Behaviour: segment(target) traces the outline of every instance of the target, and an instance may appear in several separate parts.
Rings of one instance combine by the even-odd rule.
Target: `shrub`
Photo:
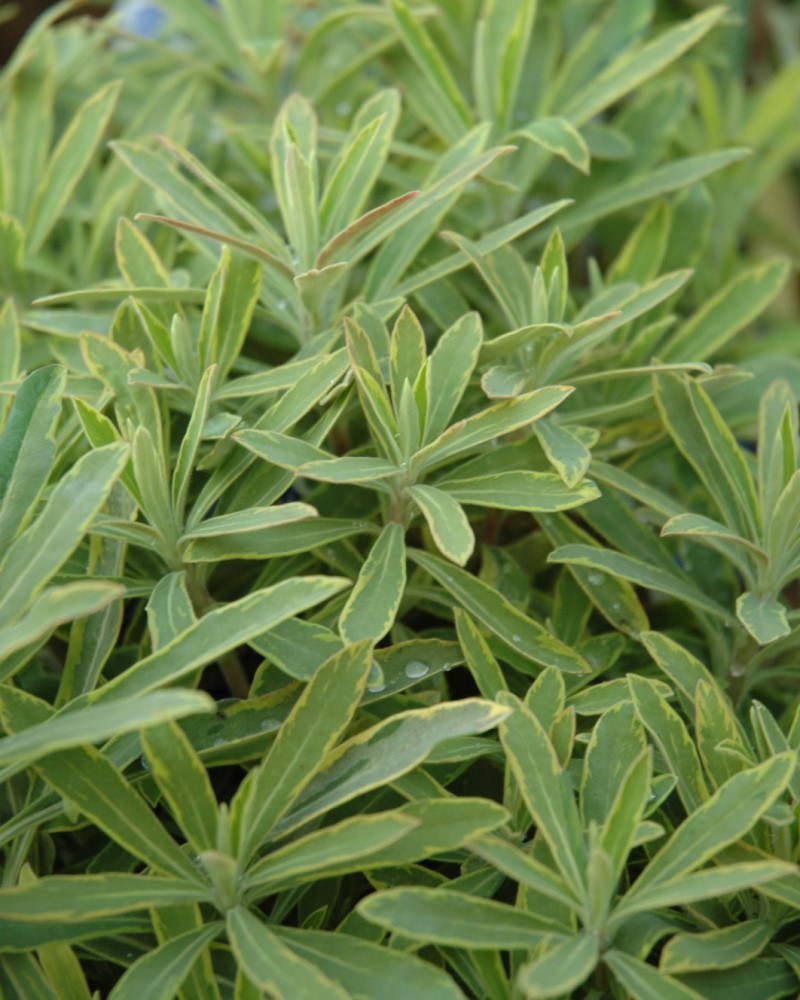
[[[0,419],[0,841],[0,992],[11,997],[354,998],[791,997],[798,983],[798,590],[800,566],[796,319],[788,258],[796,252],[799,65],[791,41],[797,16],[773,10],[752,53],[752,32],[724,8],[553,0],[333,3],[168,0],[151,36],[137,39],[119,13],[98,22],[39,20],[0,77]]]

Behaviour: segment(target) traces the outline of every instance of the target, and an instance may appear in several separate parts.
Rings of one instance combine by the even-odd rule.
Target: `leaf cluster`
[[[0,74],[0,995],[12,998],[202,1000],[533,1000],[547,997],[772,1000],[796,995],[800,971],[800,674],[800,462],[796,293],[788,279],[796,253],[800,20],[771,6],[760,36],[724,7],[578,0],[384,0],[359,3],[168,0],[147,30],[123,7],[94,22],[43,15]]]

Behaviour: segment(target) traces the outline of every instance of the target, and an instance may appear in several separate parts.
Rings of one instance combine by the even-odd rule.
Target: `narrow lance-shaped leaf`
[[[339,628],[343,639],[347,642],[356,642],[362,639],[378,640],[389,631],[393,624],[404,592],[406,579],[404,530],[400,524],[390,523],[384,529],[368,555],[340,617]]]
[[[26,610],[51,577],[79,544],[90,522],[107,497],[114,482],[120,474],[127,455],[127,447],[123,445],[110,445],[85,454],[56,485],[39,516],[13,543],[0,564],[0,617],[9,620]]]
[[[427,1000],[464,1000],[464,995],[444,970],[411,954],[388,948],[338,930],[336,934],[304,929],[276,927],[274,932],[298,956],[311,962],[330,978],[336,981],[351,996],[378,997],[382,1000],[406,1000],[408,996],[423,997]]]
[[[222,927],[222,923],[212,923],[168,940],[133,963],[117,983],[109,995],[109,1000],[138,1000],[145,995],[151,1000],[173,1000],[194,964],[202,953],[219,933]]]
[[[18,388],[0,440],[0,551],[5,551],[14,539],[27,525],[36,512],[37,504],[48,478],[56,450],[55,429],[61,410],[61,402],[67,374],[58,367],[45,367],[32,372]]]
[[[86,101],[76,113],[53,152],[42,177],[29,214],[27,240],[29,252],[34,252],[40,247],[53,227],[97,149],[115,106],[120,89],[120,83],[109,83]]]
[[[330,754],[319,771],[304,790],[288,815],[276,826],[275,835],[282,835],[332,808],[372,789],[389,783],[423,762],[439,742],[461,736],[478,734],[494,727],[508,714],[508,710],[490,702],[477,699],[466,699],[461,701],[397,714],[353,737]]]
[[[481,319],[479,313],[469,313],[454,324],[440,337],[430,355],[425,375],[427,406],[424,440],[428,444],[444,432],[463,395],[476,364],[483,339]]]
[[[24,887],[0,890],[0,920],[13,920],[33,923],[46,920],[77,921],[143,909],[186,902],[206,901],[209,889],[172,878],[108,873],[103,875],[50,876]]]
[[[335,653],[315,674],[282,727],[267,757],[255,772],[249,784],[238,794],[246,796],[241,823],[239,853],[240,859],[249,859],[282,816],[303,791],[323,763],[325,757],[349,724],[362,695],[371,666],[371,645],[367,642],[362,642]]]
[[[462,566],[467,562],[474,548],[475,538],[464,511],[457,501],[447,492],[432,486],[422,485],[409,486],[407,493],[412,497],[424,516],[437,548],[448,558]]]
[[[695,745],[683,721],[649,679],[629,673],[627,680],[629,689],[637,714],[648,731],[677,781],[677,790],[688,812],[692,812],[700,807],[708,798],[708,792]]]
[[[172,475],[171,488],[172,505],[177,521],[182,524],[187,499],[191,476],[194,470],[195,463],[207,416],[216,373],[216,365],[211,365],[205,372],[198,387],[192,414],[179,450],[177,461]]]
[[[514,712],[501,724],[500,735],[508,756],[509,764],[523,799],[541,834],[545,838],[557,865],[568,886],[580,900],[585,896],[586,850],[582,835],[578,814],[571,787],[567,782],[551,742],[537,717],[507,692],[502,692],[497,696],[500,703],[514,708]]]
[[[340,591],[348,582],[339,578],[306,577],[287,580],[254,593],[208,613],[171,642],[119,675],[90,697],[91,703],[117,699],[130,694],[143,694],[161,686],[165,686],[256,636],[267,631],[270,626],[293,616]]]
[[[142,732],[141,739],[150,770],[176,821],[196,853],[216,849],[217,802],[207,773],[182,730],[174,724],[153,725]]]
[[[94,581],[87,581],[45,588],[39,595],[32,606],[17,622],[5,628],[0,627],[0,660],[41,638],[61,624],[85,617],[106,608],[125,594],[125,589],[117,584]],[[0,666],[0,679],[6,679],[4,667]]]
[[[571,936],[549,948],[537,959],[521,967],[517,981],[518,986],[527,1000],[537,1000],[562,996],[568,991],[579,987],[594,970],[600,958],[600,944],[598,936],[593,933],[584,933]]]
[[[0,763],[23,762],[27,764],[60,750],[103,741],[121,733],[135,731],[148,724],[156,725],[163,721],[212,710],[213,702],[204,692],[175,690],[171,692],[159,692],[106,705],[97,705],[66,710],[38,725],[34,725],[12,735],[0,739]]]
[[[558,406],[574,390],[565,386],[548,386],[512,400],[503,402],[455,424],[414,456],[413,467],[419,472],[438,466],[457,455],[468,451],[493,439],[530,424]]]
[[[157,871],[170,874],[179,880],[177,886],[188,883],[196,886],[203,881],[200,872],[172,838],[144,801],[106,756],[93,749],[84,747],[62,751],[39,760],[35,767],[48,784],[124,850],[145,862]],[[179,896],[173,902],[182,901]]]
[[[546,666],[552,665],[567,673],[590,673],[589,664],[576,652],[553,636],[540,624],[522,613],[493,588],[476,577],[431,554],[413,549],[409,552],[411,559],[423,568],[462,605],[467,612],[521,655],[532,662]]]
[[[510,139],[524,138],[560,157],[586,175],[589,171],[590,157],[587,145],[580,133],[567,118],[548,117],[535,120],[529,124],[513,132]]]
[[[349,1000],[347,993],[311,963],[299,957],[284,944],[272,929],[243,908],[237,907],[227,913],[228,934],[234,954],[250,980],[262,990],[268,991],[273,1000],[291,1000],[299,996],[312,1000]]]
[[[549,933],[558,929],[546,918],[506,904],[474,897],[448,889],[405,888],[389,890],[369,896],[358,905],[357,911],[368,920],[399,934],[424,942],[483,950],[499,948],[533,948]]]
[[[621,902],[618,913],[629,912],[646,904],[648,892],[692,872],[745,834],[784,791],[796,765],[794,753],[782,753],[755,767],[734,775],[686,819],[650,862]]]

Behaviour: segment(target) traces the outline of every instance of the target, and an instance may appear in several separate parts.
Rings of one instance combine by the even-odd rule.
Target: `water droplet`
[[[216,747],[225,745],[227,741],[223,738],[219,737],[213,741],[212,746]]]
[[[600,586],[605,580],[605,575],[601,573],[590,573],[587,577],[588,583],[593,586]]]
[[[655,791],[651,791],[648,797],[648,801],[653,802],[651,801],[655,801],[656,797],[656,795]]]
[[[287,303],[285,299],[281,299],[276,302],[276,308],[281,311],[285,310],[287,307]]]
[[[731,666],[730,671],[731,677],[742,677],[746,673],[746,669],[744,664],[735,662]]]
[[[618,611],[622,609],[622,606],[620,602],[616,601],[614,601],[611,606],[613,610]]]
[[[142,769],[146,771],[150,770],[150,763],[144,755],[140,759],[140,765]]]
[[[446,672],[450,671],[455,665],[454,663],[448,663],[450,662],[443,664],[443,670]]]
[[[379,683],[381,684],[367,685],[367,691],[370,693],[378,693],[383,692],[386,688],[386,683]]]
[[[420,661],[414,660],[405,665],[405,672],[406,676],[413,679],[417,679],[425,676],[428,672],[428,666]]]
[[[512,641],[514,644],[518,644],[521,642],[521,638],[519,635],[515,634],[513,635],[512,636]]]
[[[265,718],[260,723],[259,727],[262,732],[268,732],[280,728],[280,724],[279,720],[272,718]]]
[[[338,116],[343,117],[349,115],[352,109],[350,102],[346,101],[339,101],[335,107],[335,111]]]

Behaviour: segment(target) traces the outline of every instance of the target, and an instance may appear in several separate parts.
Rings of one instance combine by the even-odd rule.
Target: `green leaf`
[[[644,814],[650,800],[652,767],[650,754],[644,751],[633,762],[627,770],[606,816],[600,838],[600,846],[608,857],[612,884],[616,883],[624,871],[631,849],[637,844]],[[660,836],[663,831],[657,826],[655,836]]]
[[[310,577],[290,579],[257,591],[207,614],[166,645],[120,674],[90,697],[91,702],[115,700],[130,694],[141,694],[169,684],[256,636],[268,631],[270,626],[287,619],[341,591],[348,584],[341,577]]]
[[[202,315],[197,345],[198,359],[201,368],[205,369],[215,363],[218,367],[218,376],[221,383],[242,350],[261,289],[261,269],[258,263],[240,255],[234,255],[225,247],[217,270],[211,278]]]
[[[109,1000],[137,1000],[145,995],[153,1000],[172,1000],[176,996],[194,964],[213,939],[218,935],[222,927],[222,923],[212,923],[172,938],[146,954],[130,965],[109,995]]]
[[[767,894],[770,883],[777,887],[780,881],[793,880],[797,875],[796,869],[786,862],[774,860],[768,861],[715,866],[667,881],[647,889],[641,896],[630,900],[630,905],[625,899],[612,914],[612,924],[629,919],[631,914],[673,906],[684,906],[700,900],[713,899],[764,886],[763,894]],[[775,898],[782,898],[779,890]]]
[[[148,626],[152,649],[154,652],[166,645],[193,625],[197,620],[187,587],[185,571],[167,574],[155,586],[146,605]]]
[[[43,758],[37,762],[36,769],[52,788],[67,800],[96,826],[124,849],[155,869],[196,885],[202,880],[200,873],[171,837],[149,807],[110,761],[95,749],[87,748],[71,749]]]
[[[586,473],[591,462],[591,452],[579,435],[569,428],[561,426],[555,419],[539,421],[534,430],[550,462],[556,469],[568,487],[574,487],[578,485]]]
[[[677,535],[686,536],[721,552],[736,565],[747,579],[752,578],[752,564],[755,559],[758,565],[766,567],[768,556],[764,550],[725,525],[707,516],[687,513],[670,518],[662,527],[662,537]]]
[[[583,823],[587,829],[592,821],[602,828],[608,819],[616,800],[622,792],[632,764],[640,758],[646,747],[643,728],[635,716],[633,705],[626,701],[621,701],[601,716],[594,728],[586,751],[580,789],[581,809]]]
[[[349,135],[329,169],[327,182],[320,206],[320,226],[323,240],[327,241],[344,229],[359,216],[385,161],[400,111],[400,97],[396,90],[383,90],[374,95],[359,111]]]
[[[603,955],[603,960],[609,967],[617,981],[630,993],[634,1000],[699,1000],[704,1000],[701,995],[663,972],[633,956],[617,950],[609,950]]]
[[[48,500],[38,517],[7,549],[0,565],[0,617],[8,621],[26,611],[51,577],[76,548],[93,517],[105,501],[127,458],[127,447],[123,445],[110,445],[90,452],[79,459],[53,489]]]
[[[479,313],[470,313],[462,317],[442,334],[430,355],[425,375],[427,406],[424,441],[429,443],[439,437],[446,429],[465,391],[476,364],[483,337],[481,319]]]
[[[484,835],[469,844],[471,850],[507,876],[538,893],[556,901],[570,910],[579,912],[581,906],[563,880],[551,868],[540,863],[528,852],[497,836]]]
[[[241,907],[236,907],[228,911],[227,918],[228,936],[238,963],[244,970],[248,978],[262,990],[268,991],[273,1000],[294,1000],[300,995],[306,1000],[349,1000],[348,994],[318,969],[315,965],[300,958],[266,925]]]
[[[393,522],[385,526],[366,559],[340,616],[339,630],[345,642],[357,642],[362,639],[369,639],[376,642],[388,632],[394,623],[404,591],[406,578],[404,530],[401,525]]]
[[[634,674],[628,674],[628,686],[637,714],[651,735],[657,747],[677,781],[677,789],[687,811],[692,813],[708,800],[708,792],[695,745],[681,718],[668,704],[665,698],[648,679]]]
[[[761,314],[779,293],[786,281],[789,271],[788,261],[776,259],[739,272],[722,288],[717,292],[673,335],[659,352],[662,361],[703,360],[714,355],[740,331]]]
[[[786,609],[779,601],[763,598],[746,591],[738,597],[736,604],[736,616],[751,636],[761,645],[766,645],[790,634],[791,630],[787,617]]]
[[[26,377],[18,388],[0,440],[0,550],[4,551],[25,528],[37,510],[38,502],[48,479],[56,451],[55,429],[61,410],[61,402],[66,380],[64,370],[56,367],[44,367]]]
[[[463,994],[445,971],[410,954],[387,948],[337,930],[335,934],[284,927],[274,929],[280,940],[300,957],[312,963],[354,997],[363,997],[367,1000],[405,1000],[410,996],[434,1000],[463,1000]]]
[[[620,577],[640,586],[669,594],[689,605],[725,621],[730,621],[731,617],[725,609],[688,580],[662,568],[648,564],[632,556],[592,545],[568,544],[556,548],[548,557],[548,561],[586,567],[607,574]]]
[[[364,691],[371,666],[371,646],[369,642],[360,642],[335,653],[315,674],[281,728],[265,760],[253,773],[248,785],[238,794],[246,796],[241,823],[239,859],[249,859],[288,809],[295,803],[323,764],[325,756],[333,747],[348,726]]]
[[[589,664],[576,652],[553,636],[542,626],[518,610],[495,589],[472,575],[435,556],[412,548],[409,552],[410,557],[428,573],[461,604],[463,608],[487,629],[496,635],[527,660],[545,666],[553,666],[567,673],[589,673]]]
[[[166,455],[159,448],[158,439],[154,439],[146,427],[139,426],[133,436],[131,455],[134,473],[144,512],[152,525],[156,529],[163,540],[164,554],[176,561],[172,548],[179,533],[174,509],[172,505],[166,467],[167,463]]]
[[[424,516],[436,546],[443,555],[462,566],[466,564],[474,548],[475,538],[463,509],[449,493],[431,486],[413,485],[407,488],[408,494],[412,497]]]
[[[450,889],[400,888],[372,894],[358,904],[357,912],[371,922],[416,941],[482,950],[500,948],[533,948],[549,933],[555,929],[547,919],[513,906],[473,897]]]
[[[390,344],[390,370],[392,397],[397,408],[401,399],[404,383],[408,382],[410,386],[414,386],[426,360],[426,344],[424,331],[418,319],[408,306],[404,306],[393,328]]]
[[[0,890],[0,920],[12,920],[24,923],[37,923],[51,920],[80,921],[143,909],[187,902],[204,901],[208,898],[208,890],[201,886],[172,878],[159,878],[151,876],[110,873],[96,876],[83,875],[49,876],[27,886]]]
[[[778,498],[786,488],[797,468],[797,441],[798,429],[797,400],[789,384],[782,380],[775,380],[761,396],[759,408],[758,441],[758,491],[760,507],[764,521],[768,524]]]
[[[296,840],[285,847],[276,850],[249,869],[243,883],[249,898],[257,899],[276,892],[282,888],[325,877],[370,869],[373,855],[400,840],[418,825],[414,818],[395,812],[353,817]]]
[[[733,776],[687,818],[652,859],[624,898],[619,909],[626,910],[634,905],[638,908],[643,905],[649,891],[692,872],[749,831],[786,788],[795,767],[794,753],[778,754],[762,764]]]
[[[589,173],[590,161],[589,149],[580,133],[568,119],[555,117],[539,118],[511,133],[510,139],[524,138],[558,156],[585,174]]]
[[[492,652],[472,618],[461,609],[457,608],[454,615],[457,634],[469,669],[478,687],[481,696],[490,700],[495,698],[498,692],[507,688],[504,676]]]
[[[544,951],[540,957],[521,967],[516,982],[523,995],[530,1000],[563,996],[565,992],[575,989],[593,972],[600,958],[600,944],[596,934],[587,933],[571,936]]]
[[[125,594],[124,587],[111,583],[87,581],[45,588],[38,596],[29,610],[15,623],[6,627],[0,627],[0,661],[45,636],[59,625],[93,614],[107,607]],[[1,665],[0,678],[8,677]]]
[[[615,628],[633,637],[649,627],[647,615],[633,587],[615,574],[599,572],[587,567],[572,563],[569,567],[569,572],[589,600]],[[559,546],[592,542],[592,537],[580,528],[569,517],[541,517],[540,522],[543,530],[553,544]]]
[[[767,922],[762,920],[748,920],[731,926],[693,934],[678,934],[671,938],[662,951],[659,966],[667,973],[676,974],[706,970],[733,968],[757,957],[770,941],[773,931]]]
[[[365,530],[365,523],[348,519],[322,518],[296,509],[283,517],[282,506],[269,509],[276,512],[272,522],[260,528],[252,527],[256,518],[267,519],[266,511],[254,509],[240,513],[247,516],[247,526],[240,532],[226,530],[234,525],[234,515],[230,515],[231,521],[220,522],[229,515],[208,519],[183,538],[189,542],[183,547],[183,561],[193,563],[213,562],[232,559],[263,559],[294,554],[319,548]],[[203,529],[208,524],[208,535]]]
[[[507,710],[493,703],[476,699],[465,699],[424,709],[398,713],[355,736],[332,752],[296,801],[291,812],[276,826],[275,835],[282,835],[330,809],[370,790],[389,783],[422,763],[436,746],[445,740],[481,733],[496,726],[508,714]]]
[[[551,411],[570,395],[573,390],[565,386],[548,386],[508,401],[502,402],[453,425],[414,456],[412,462],[413,469],[417,474],[440,465],[454,457],[522,427],[527,426]]]
[[[29,252],[37,251],[53,228],[100,144],[101,140],[117,101],[121,85],[117,81],[108,84],[87,100],[78,110],[53,151],[42,176],[28,216],[27,235],[27,245]]]
[[[634,205],[689,186],[718,171],[742,159],[750,153],[749,149],[734,148],[701,154],[671,161],[613,185],[600,187],[598,194],[588,197],[575,207],[566,210],[561,220],[561,230],[566,235],[581,232],[600,219]]]
[[[194,468],[208,413],[214,381],[217,371],[217,366],[213,365],[206,369],[197,389],[191,417],[179,449],[177,461],[172,475],[171,486],[172,507],[179,523],[183,522],[190,481]]]
[[[665,375],[655,378],[656,400],[667,428],[680,451],[693,467],[723,514],[725,522],[738,534],[750,540],[757,539],[760,521],[757,497],[749,469],[732,433],[702,387],[687,378]]]
[[[470,110],[439,51],[413,11],[399,0],[392,0],[391,5],[395,24],[401,39],[424,78],[429,97],[428,111],[442,138],[451,143],[457,141],[470,126],[472,122]]]
[[[305,503],[291,502],[269,507],[251,507],[247,509],[206,519],[182,536],[182,541],[189,540],[240,535],[306,520],[317,516],[316,509]]]
[[[173,816],[196,853],[216,849],[217,817],[217,802],[207,772],[193,750],[187,737],[179,727],[171,723],[161,725],[153,724],[141,733],[141,741],[151,773]],[[152,698],[155,694],[134,699],[137,703]]]
[[[159,692],[136,698],[124,699],[109,705],[99,705],[66,710],[40,724],[31,726],[15,734],[0,739],[0,764],[16,762],[28,764],[59,750],[100,742],[124,732],[132,732],[151,724],[156,725],[167,720],[212,710],[213,702],[204,692],[177,691]]]
[[[551,512],[573,508],[598,498],[601,493],[591,481],[585,480],[572,487],[565,485],[563,479],[550,473],[516,470],[501,472],[491,475],[459,479],[457,469],[438,486],[462,503],[522,511]]]
[[[571,786],[561,766],[552,743],[538,718],[508,692],[499,692],[497,701],[506,707],[513,707],[514,712],[500,724],[500,737],[508,757],[508,764],[527,808],[553,856],[555,862],[565,881],[577,898],[582,900],[586,892],[585,874],[586,862],[586,849]]]

